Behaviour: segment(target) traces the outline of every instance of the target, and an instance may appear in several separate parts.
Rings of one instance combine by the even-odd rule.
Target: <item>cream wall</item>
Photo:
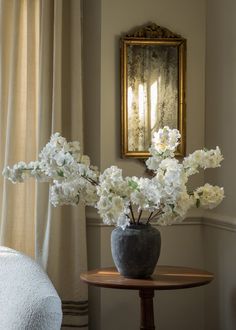
[[[143,166],[136,161],[132,160],[122,160],[120,157],[120,121],[119,66],[119,38],[121,34],[126,32],[136,26],[152,21],[171,29],[175,32],[180,34],[187,39],[187,46],[188,50],[187,59],[187,140],[187,151],[204,146],[204,93],[205,39],[205,0],[185,0],[149,0],[145,1],[139,0],[101,0],[101,6],[102,10],[101,17],[101,168],[104,169],[112,164],[116,164],[123,168],[125,175],[143,174]]]
[[[235,188],[236,184],[236,177],[234,174],[236,166],[236,153],[234,149],[234,145],[236,140],[236,131],[235,127],[236,121],[236,100],[235,96],[236,86],[236,30],[235,26],[236,18],[236,0],[207,0],[207,41],[206,64],[206,143],[208,147],[212,147],[212,145],[217,144],[221,147],[225,159],[221,168],[208,174],[207,177],[219,184],[223,182],[227,197],[222,205],[217,209],[216,214],[236,218]]]
[[[83,41],[82,51],[83,51],[82,61],[83,65],[83,84],[84,88],[83,93],[83,98],[84,116],[83,120],[84,134],[84,141],[85,153],[89,155],[92,163],[100,167],[101,151],[101,143],[100,139],[101,133],[101,116],[100,112],[101,106],[101,4],[100,0],[89,0],[87,1],[83,1],[83,10],[82,8],[83,15],[82,19]]]
[[[206,53],[206,128],[205,126],[206,143],[208,147],[218,144],[221,148],[225,158],[221,168],[207,174],[206,178],[217,184],[224,186],[226,197],[221,206],[217,208],[214,212],[206,215],[208,225],[204,227],[204,234],[203,239],[205,243],[205,261],[208,269],[215,273],[215,280],[212,285],[207,288],[206,304],[211,307],[206,310],[206,330],[232,330],[236,329],[236,220],[236,206],[235,197],[236,177],[235,173],[236,163],[236,154],[235,150],[236,132],[235,128],[236,118],[236,32],[235,24],[236,20],[236,0],[207,0]]]
[[[84,120],[85,134],[85,150],[96,164],[103,170],[110,165],[115,164],[122,168],[125,175],[141,175],[145,172],[143,165],[138,161],[120,159],[120,123],[119,38],[121,34],[136,26],[144,24],[151,21],[164,26],[187,38],[187,153],[204,146],[204,141],[205,113],[204,115],[205,89],[204,83],[205,71],[205,0],[149,0],[145,1],[137,0],[84,0],[84,7],[84,98],[85,116]],[[126,329],[133,330],[138,328],[139,320],[139,302],[137,292],[117,290],[100,289],[90,287],[90,330],[115,330]],[[157,293],[154,303],[156,322],[160,329],[171,330],[200,330],[204,329],[204,287],[194,289]],[[163,242],[160,263],[193,266],[203,268],[204,264],[203,256],[202,227],[200,223],[199,214],[191,214],[194,218],[189,219],[188,223],[161,229]],[[112,228],[102,225],[93,210],[87,210],[88,226],[88,248],[89,268],[113,265],[110,253],[110,235]],[[192,184],[200,185],[203,181],[203,176],[199,175]]]
[[[218,228],[210,226],[204,226],[203,231],[203,236],[205,260],[206,267],[215,274],[215,279],[212,284],[206,287],[206,295],[205,326],[206,330],[236,330],[236,268],[235,264],[236,256],[236,229]]]

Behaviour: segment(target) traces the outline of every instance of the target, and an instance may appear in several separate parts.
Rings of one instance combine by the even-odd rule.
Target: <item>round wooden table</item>
[[[185,267],[167,266],[163,266],[159,265],[151,278],[145,279],[132,279],[121,276],[115,268],[104,268],[92,270],[81,274],[81,280],[91,285],[108,288],[139,290],[140,303],[141,309],[141,315],[140,330],[155,330],[154,319],[153,304],[154,290],[166,290],[190,288],[200,286],[207,284],[213,280],[213,274],[204,270]]]

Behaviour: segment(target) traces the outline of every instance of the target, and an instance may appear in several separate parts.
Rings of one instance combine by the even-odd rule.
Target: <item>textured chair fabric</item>
[[[0,247],[0,330],[57,330],[61,328],[62,315],[61,306],[61,301],[56,291],[47,275],[35,261],[28,257],[14,250],[4,247]]]

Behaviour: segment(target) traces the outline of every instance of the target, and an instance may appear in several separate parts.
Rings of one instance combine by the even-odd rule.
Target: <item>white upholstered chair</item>
[[[35,261],[21,253],[5,247],[0,247],[0,330],[59,330],[61,327],[62,314],[61,307],[61,301],[49,278],[39,265]]]

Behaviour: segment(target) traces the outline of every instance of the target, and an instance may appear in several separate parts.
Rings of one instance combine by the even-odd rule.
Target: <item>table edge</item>
[[[195,270],[199,271],[208,276],[208,277],[205,278],[198,282],[184,283],[176,284],[176,283],[158,286],[145,285],[145,279],[142,279],[143,283],[141,285],[140,283],[136,284],[135,283],[128,285],[130,284],[115,283],[117,284],[106,282],[107,283],[102,283],[98,281],[95,280],[91,281],[86,278],[89,274],[94,272],[104,270],[102,271],[109,270],[116,270],[116,268],[114,267],[106,267],[94,269],[83,273],[81,273],[80,278],[82,281],[90,285],[98,287],[107,288],[119,289],[142,290],[151,290],[149,289],[158,290],[174,290],[192,288],[206,285],[210,283],[214,278],[214,274],[210,272],[200,269],[196,269],[196,268],[176,266],[176,267],[191,270]],[[161,265],[158,267],[171,267],[175,268],[175,266],[171,266]],[[131,279],[134,281],[140,281],[140,279]]]

